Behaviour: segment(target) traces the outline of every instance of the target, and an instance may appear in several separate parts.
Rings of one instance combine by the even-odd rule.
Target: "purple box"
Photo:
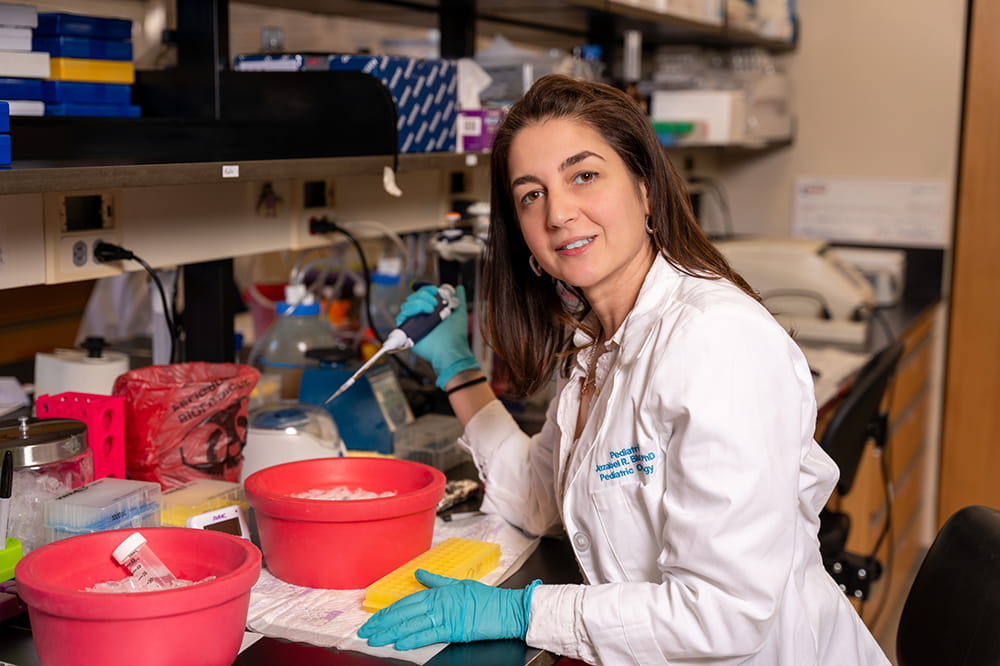
[[[459,110],[457,120],[457,152],[485,152],[489,151],[498,128],[507,112],[499,107],[473,110]]]

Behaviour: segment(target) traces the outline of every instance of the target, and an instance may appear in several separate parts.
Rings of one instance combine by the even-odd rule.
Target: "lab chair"
[[[887,389],[890,385],[903,350],[903,343],[896,341],[875,354],[858,372],[848,391],[819,438],[819,443],[838,466],[840,475],[836,490],[840,497],[844,497],[850,492],[855,480],[865,447],[870,440],[879,448],[884,447],[888,438],[888,415],[881,405]],[[872,553],[863,555],[847,552],[846,544],[850,528],[850,517],[845,513],[826,508],[821,512],[819,537],[824,566],[848,595],[858,599],[867,599],[869,585],[881,575],[881,566]]]
[[[966,506],[954,513],[942,527],[924,558],[904,603],[896,637],[896,657],[898,666],[994,666],[1000,663],[1000,511],[983,506]]]

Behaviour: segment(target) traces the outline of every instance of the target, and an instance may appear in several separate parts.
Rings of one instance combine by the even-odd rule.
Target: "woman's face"
[[[639,288],[653,257],[651,237],[645,232],[645,219],[649,209],[645,185],[637,182],[614,149],[593,128],[574,120],[562,118],[548,120],[522,128],[513,139],[508,160],[514,206],[525,242],[543,270],[554,277],[582,289],[592,303],[595,297]]]

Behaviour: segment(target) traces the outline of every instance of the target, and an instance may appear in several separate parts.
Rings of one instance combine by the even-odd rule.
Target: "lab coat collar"
[[[635,304],[620,327],[606,343],[609,349],[613,346],[620,347],[620,361],[627,362],[632,360],[640,353],[647,338],[646,332],[653,323],[658,320],[672,299],[672,295],[680,284],[681,274],[659,253],[655,258],[645,277]],[[593,344],[594,338],[578,327],[574,334],[574,347],[584,348]],[[578,358],[579,365],[583,359]]]

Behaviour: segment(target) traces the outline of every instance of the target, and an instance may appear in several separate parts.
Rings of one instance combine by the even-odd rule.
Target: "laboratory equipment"
[[[248,510],[242,485],[237,483],[211,479],[197,479],[164,491],[161,496],[161,525],[186,526],[188,518],[216,509],[237,504]]]
[[[199,584],[139,593],[84,592],[99,583],[123,579],[124,570],[109,554],[135,530],[116,530],[91,533],[57,541],[32,551],[21,560],[15,571],[19,596],[28,607],[32,635],[39,662],[51,666],[98,664],[105,666],[134,666],[150,662],[151,654],[159,664],[202,664],[206,666],[228,666],[236,660],[244,635],[251,589],[261,573],[261,553],[250,541],[220,532],[176,527],[156,527],[139,530],[150,546],[178,578]]]
[[[413,415],[393,367],[388,362],[377,363],[358,381],[332,402],[325,402],[333,388],[348,380],[361,365],[349,350],[328,349],[311,351],[309,355],[320,362],[317,366],[303,370],[299,401],[323,407],[332,417],[344,445],[351,450],[368,450],[386,454],[393,453],[394,433],[401,427],[413,421]]]
[[[283,581],[305,587],[335,589],[361,589],[431,547],[437,505],[444,495],[445,475],[438,470],[415,462],[390,458],[346,457],[297,461],[263,469],[249,476],[244,483],[248,501],[254,509],[261,545],[270,572]],[[339,486],[357,488],[374,493],[395,492],[393,496],[340,501],[294,497],[301,492]]]
[[[839,258],[826,241],[814,239],[748,237],[715,241],[716,245],[730,264],[760,295],[764,304],[781,324],[794,333],[796,338],[804,342],[839,343],[847,345],[864,346],[868,339],[870,314],[875,302],[875,295],[871,285],[859,271]]]
[[[451,537],[423,553],[367,586],[362,606],[366,611],[375,612],[408,595],[426,588],[413,577],[416,569],[423,569],[432,573],[453,578],[479,580],[499,565],[501,550],[497,543],[457,537]]]
[[[240,477],[241,481],[260,469],[281,463],[316,458],[346,456],[346,449],[331,415],[324,409],[315,405],[293,401],[276,401],[264,404],[250,411],[248,417],[247,444],[243,451],[243,464]]]
[[[250,533],[243,509],[238,505],[232,505],[189,517],[186,522],[186,527],[200,529],[219,531],[234,535],[246,539],[250,539]]]
[[[129,479],[101,478],[46,502],[43,509],[47,543],[80,534],[104,530],[160,526],[160,484]]]
[[[303,369],[316,364],[305,355],[311,349],[337,347],[338,342],[330,327],[320,315],[320,306],[303,284],[290,284],[285,287],[285,300],[277,303],[277,317],[269,328],[254,344],[247,362],[258,369],[263,376],[274,375],[280,379],[280,399],[298,399]]]
[[[22,416],[15,420],[0,422],[0,450],[10,450],[13,458],[13,494],[10,504],[9,536],[20,538],[25,553],[45,543],[43,504],[47,501],[93,481],[93,455],[88,443],[86,425],[79,421],[70,419],[36,419]]]
[[[79,420],[86,424],[88,441],[95,443],[91,448],[94,465],[94,478],[98,479],[110,476],[121,479],[126,478],[125,451],[125,397],[72,392],[67,392],[54,395],[41,395],[36,393],[35,406],[36,414],[41,418],[69,418]]]
[[[125,539],[112,553],[115,560],[128,569],[132,576],[142,585],[151,587],[170,588],[176,584],[177,579],[174,575],[150,547],[140,532],[134,532]]]
[[[438,287],[438,304],[432,312],[411,317],[389,333],[379,351],[374,355],[331,395],[326,399],[325,403],[331,402],[354,384],[358,377],[362,375],[383,356],[388,353],[410,348],[431,331],[438,324],[449,316],[459,305],[459,300],[455,291],[451,285],[445,284]]]

